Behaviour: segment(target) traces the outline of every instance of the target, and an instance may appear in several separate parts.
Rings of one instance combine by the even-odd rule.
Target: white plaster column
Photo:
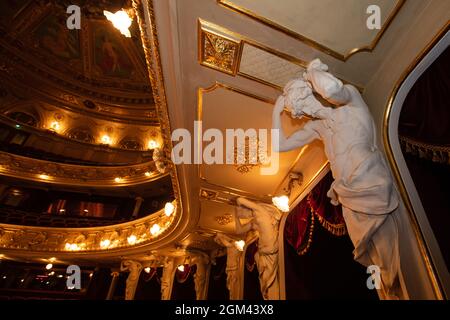
[[[113,271],[111,274],[112,278],[107,295],[106,300],[112,300],[116,287],[119,276],[119,272],[117,271]]]
[[[132,215],[132,217],[135,218],[138,216],[139,212],[139,211],[144,200],[142,197],[139,196],[135,198],[136,202],[135,201],[135,206]]]

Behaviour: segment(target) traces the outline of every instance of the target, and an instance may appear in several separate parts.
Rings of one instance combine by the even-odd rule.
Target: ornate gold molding
[[[94,99],[75,93],[75,91],[69,91],[59,88],[55,91],[56,87],[48,83],[37,89],[35,83],[43,83],[42,79],[36,81],[36,78],[24,77],[24,72],[20,69],[17,70],[6,63],[0,60],[0,73],[5,79],[1,85],[8,87],[11,92],[16,92],[25,98],[29,96],[37,97],[41,101],[71,112],[89,115],[95,118],[122,123],[146,125],[158,125],[158,120],[156,117],[156,112],[153,108],[149,108],[149,110],[145,111],[145,103],[128,108],[120,104],[120,98],[116,98],[116,101],[107,103],[103,102],[99,99]],[[86,108],[83,101],[91,101],[97,107],[94,109]],[[139,115],[131,113],[132,109],[143,112]],[[152,100],[149,99],[148,106],[152,106]]]
[[[379,32],[371,43],[365,46],[359,48],[355,48],[344,54],[342,54],[336,51],[302,35],[289,29],[266,18],[258,15],[253,12],[235,4],[229,0],[216,0],[220,5],[231,10],[249,17],[274,29],[282,32],[294,38],[303,42],[309,46],[342,61],[346,61],[353,55],[359,52],[370,52],[374,50],[383,35],[405,2],[405,0],[399,0],[396,6],[387,19]]]
[[[240,42],[223,36],[218,35],[200,28],[199,31],[199,62],[204,66],[224,72],[229,74],[236,75],[238,64],[240,48]]]
[[[116,225],[102,227],[84,228],[54,228],[21,226],[4,224],[0,224],[0,248],[9,249],[45,252],[92,252],[118,249],[127,247],[143,245],[147,243],[156,241],[168,235],[174,228],[179,215],[176,211],[168,217],[165,213],[163,208],[156,213],[140,219]],[[159,231],[151,233],[152,228],[156,223],[159,227]]]
[[[226,225],[232,222],[233,220],[233,215],[231,214],[226,214],[224,215],[215,217],[215,221],[220,225]]]
[[[161,67],[161,60],[159,50],[159,44],[153,5],[153,0],[132,0],[132,6],[136,13],[137,20],[141,34],[141,39],[144,49],[145,57],[150,80],[152,88],[153,96],[161,129],[161,133],[164,143],[160,150],[164,155],[163,159],[171,159],[171,153],[173,146],[171,138],[171,128],[168,110],[168,106],[164,84],[164,79]],[[178,219],[177,224],[183,219],[188,219],[185,215],[183,208],[183,203],[181,197],[178,175],[176,168],[171,163],[168,169],[170,173],[173,188],[174,196],[177,201],[177,205],[176,210]]]
[[[151,151],[142,147],[142,149],[130,149],[125,148],[118,143],[117,146],[111,145],[104,145],[93,142],[87,142],[75,139],[76,138],[70,136],[73,131],[68,129],[61,133],[57,133],[48,129],[39,128],[27,125],[19,122],[21,130],[43,138],[44,139],[59,142],[68,143],[77,148],[87,148],[98,151],[109,152],[113,151],[131,155],[138,155]],[[150,133],[148,136],[156,140],[159,140],[158,133],[161,128],[150,126],[146,128]],[[0,114],[0,122],[10,126],[10,127],[14,127],[18,122],[9,118],[9,117]],[[116,140],[122,141],[128,137],[124,136]],[[145,139],[140,139],[139,142],[144,143]],[[76,127],[71,129],[77,129]]]
[[[422,60],[438,42],[450,29],[450,22],[447,22],[444,26],[425,48],[421,51],[406,69],[395,84],[388,101],[384,114],[382,131],[384,148],[391,168],[400,191],[401,196],[409,214],[413,230],[417,240],[422,256],[424,259],[430,280],[437,298],[441,300],[444,299],[442,285],[439,280],[436,269],[431,259],[431,254],[419,225],[418,221],[404,182],[401,176],[399,168],[396,162],[390,141],[389,128],[393,104],[398,93],[401,87],[409,75],[417,66]]]
[[[157,170],[153,161],[141,164],[129,166],[92,166],[76,165],[53,162],[24,157],[0,151],[0,175],[9,176],[29,180],[54,184],[62,184],[76,186],[99,186],[103,187],[120,186],[128,186],[141,183],[150,182],[165,176]]]
[[[202,198],[206,200],[212,200],[216,199],[218,193],[216,191],[208,190],[202,188],[201,190],[200,188],[200,198]]]
[[[274,49],[261,43],[208,21],[202,19],[198,19],[198,46],[199,62],[200,64],[231,75],[234,76],[238,75],[282,91],[283,88],[275,84],[240,71],[240,66],[245,45],[249,45],[296,65],[302,68],[306,69],[308,62]],[[203,62],[205,54],[204,51],[204,39],[205,35],[210,35],[215,38],[220,39],[225,42],[230,42],[238,45],[238,55],[234,58],[227,57],[228,62],[224,61],[224,58],[219,55],[215,55],[215,60],[222,58],[222,61],[217,61],[214,63],[218,65],[227,64],[232,61],[232,66],[225,70],[224,68],[215,67]],[[361,92],[363,91],[363,87],[342,79],[341,80],[345,83],[353,85]]]
[[[437,163],[441,163],[450,164],[450,146],[440,145],[431,144],[422,142],[415,139],[404,136],[399,134],[399,139],[403,150],[408,153]]]

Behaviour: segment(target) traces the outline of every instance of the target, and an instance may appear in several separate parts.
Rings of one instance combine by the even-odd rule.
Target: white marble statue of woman
[[[238,198],[235,217],[236,229],[237,234],[244,234],[252,230],[258,232],[259,239],[258,242],[258,250],[254,257],[258,268],[261,291],[264,299],[269,300],[280,300],[278,269],[278,227],[282,214],[274,206],[263,203],[254,202],[244,198]],[[240,220],[241,219],[252,219],[248,223],[242,224]]]
[[[354,259],[365,266],[376,265],[381,269],[381,277],[385,292],[389,295],[394,294],[399,269],[398,232],[395,219],[399,201],[392,179],[383,156],[377,147],[375,126],[368,108],[357,89],[351,85],[345,85],[338,79],[326,71],[329,69],[317,58],[310,63],[303,79],[294,79],[285,86],[283,95],[278,98],[273,113],[273,129],[279,129],[279,145],[274,144],[274,149],[283,152],[302,147],[317,139],[322,140],[331,168],[334,180],[328,193],[333,205],[342,204],[343,214],[350,237],[354,245]],[[282,131],[281,114],[286,106],[294,118],[305,116],[313,119],[306,123],[302,129],[286,137]],[[325,99],[336,107],[325,107],[313,96],[313,89]]]

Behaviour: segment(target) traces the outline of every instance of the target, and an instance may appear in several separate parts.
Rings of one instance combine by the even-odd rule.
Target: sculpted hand
[[[308,72],[314,69],[316,69],[322,71],[328,71],[328,67],[326,64],[322,63],[320,59],[317,58],[313,60],[308,64],[307,71]]]
[[[315,71],[313,70],[326,71],[324,72],[328,71],[328,66],[320,61],[320,59],[316,58],[309,63],[307,67],[307,72],[303,74],[303,78],[306,80],[312,82],[311,73]]]

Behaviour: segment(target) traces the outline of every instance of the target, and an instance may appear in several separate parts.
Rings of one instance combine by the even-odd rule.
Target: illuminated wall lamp
[[[290,197],[295,184],[301,185],[303,181],[303,176],[301,173],[297,172],[293,172],[289,174],[289,179],[288,186],[283,190],[289,195],[282,195],[277,197],[273,197],[272,200],[273,204],[281,211],[286,213],[290,211],[289,203],[289,199]]]
[[[104,239],[106,240],[102,240],[100,243],[100,247],[104,249],[108,248],[110,246],[111,242],[109,239]]]
[[[130,16],[126,11],[122,9],[114,13],[104,10],[103,13],[109,21],[111,21],[114,27],[118,29],[125,37],[131,37],[131,32],[130,34],[129,28],[131,25],[133,20]]]
[[[57,132],[61,129],[61,126],[59,122],[55,121],[51,123],[50,126],[50,130]]]
[[[173,203],[169,202],[168,201],[165,205],[164,209],[165,215],[169,217],[170,216],[172,215],[175,209],[175,207]]]
[[[156,149],[158,147],[158,143],[154,140],[150,140],[148,143],[148,149]]]
[[[238,250],[242,252],[244,248],[246,243],[245,242],[244,240],[238,240],[240,241],[235,241],[234,244],[237,249]]]
[[[185,267],[184,264],[180,264],[177,268],[180,272],[184,272],[185,271]]]
[[[80,250],[80,246],[78,244],[74,243],[66,243],[65,245],[65,249],[68,251],[76,251]]]
[[[160,234],[161,228],[158,224],[154,224],[150,229],[150,233],[154,236],[158,234],[159,232]]]
[[[136,243],[137,239],[138,238],[134,235],[132,235],[128,237],[127,240],[130,245],[134,245]]]
[[[103,135],[101,138],[101,143],[103,144],[110,145],[112,140],[111,141],[111,137],[107,135]]]

